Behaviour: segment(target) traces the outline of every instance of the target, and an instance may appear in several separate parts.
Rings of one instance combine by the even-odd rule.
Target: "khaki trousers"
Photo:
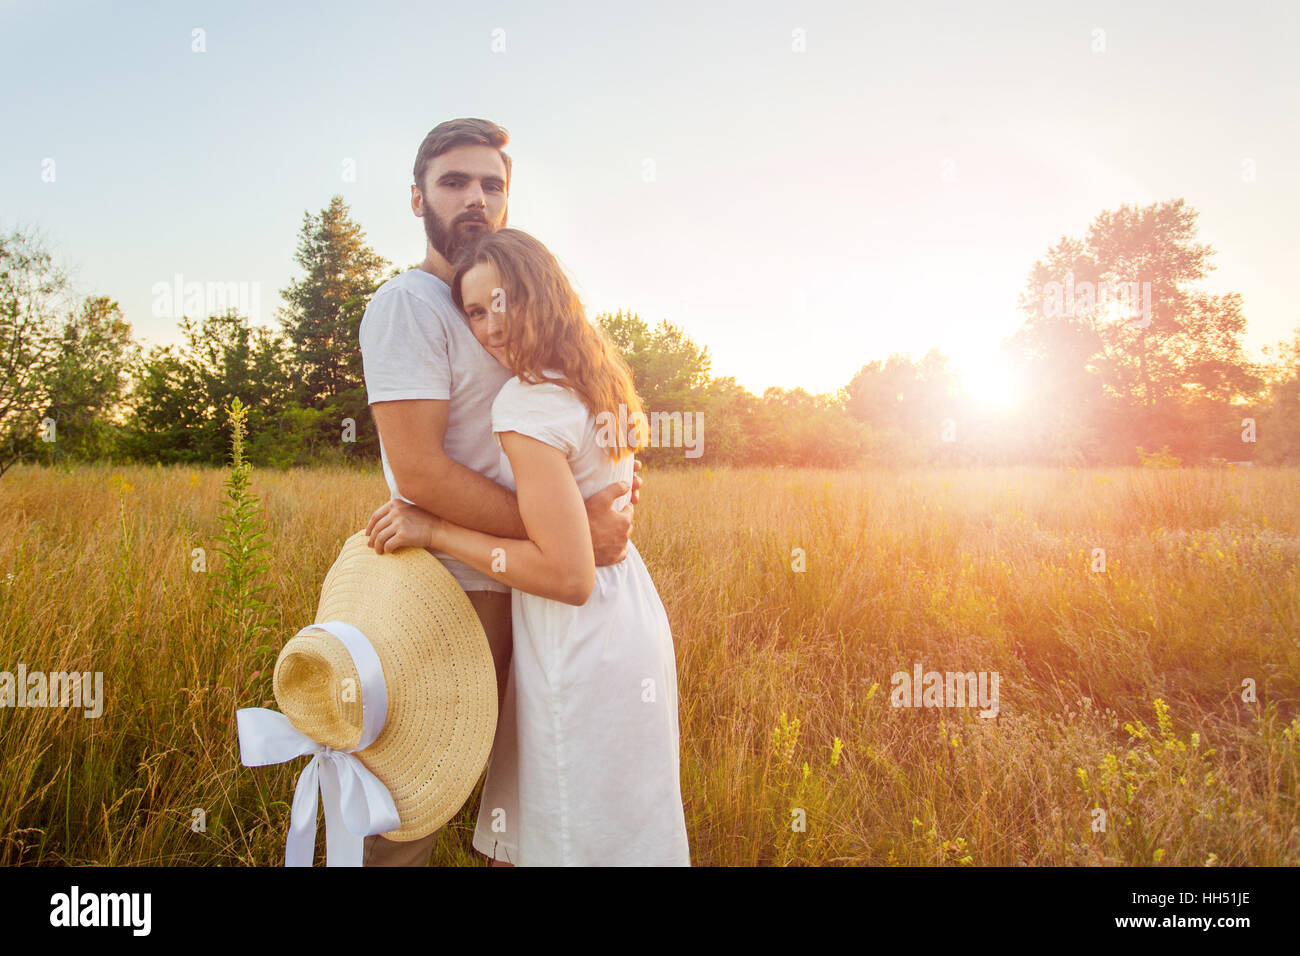
[[[498,715],[502,707],[512,648],[511,592],[467,591],[467,595],[485,631],[492,654],[496,672],[498,695]],[[364,841],[363,867],[403,867],[428,866],[440,829],[421,839],[405,842],[391,841],[380,835],[367,836]]]

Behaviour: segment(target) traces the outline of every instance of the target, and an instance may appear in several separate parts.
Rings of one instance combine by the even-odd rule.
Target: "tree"
[[[1103,377],[1098,370],[1101,339],[1086,321],[1066,316],[1052,318],[1030,312],[1025,323],[1007,341],[1022,385],[1025,404],[1014,422],[1015,433],[1010,442],[1021,459],[1043,464],[1093,465],[1105,457],[1104,444],[1108,422],[1116,419],[1117,396],[1106,393]],[[1114,457],[1122,456],[1128,449],[1127,442],[1119,442]]]
[[[51,374],[60,357],[59,317],[67,308],[69,284],[65,273],[56,265],[33,230],[19,230],[0,238],[0,366],[3,370],[0,385],[0,476],[19,460],[37,455],[42,414],[51,404]]]
[[[1267,373],[1268,382],[1265,399],[1258,403],[1258,412],[1248,406],[1239,406],[1228,422],[1231,432],[1220,455],[1228,460],[1256,460],[1264,464],[1300,464],[1300,327],[1296,327],[1291,342],[1282,342],[1277,345],[1277,360],[1272,366],[1260,371]],[[1256,454],[1252,455],[1244,450],[1250,446],[1242,441],[1243,418],[1256,418]],[[1265,346],[1266,359],[1272,351]]]
[[[90,461],[112,457],[116,449],[116,432],[123,397],[132,369],[139,360],[140,348],[133,340],[131,329],[116,302],[105,296],[91,296],[68,318],[59,335],[58,352],[48,372],[48,401],[43,416],[53,420],[57,427],[57,442],[51,444],[61,458],[79,461]]]
[[[1065,237],[1034,265],[1018,305],[1027,322],[1012,340],[1031,383],[1039,389],[1034,401],[1047,412],[1038,422],[1054,434],[1072,433],[1093,452],[1112,460],[1132,460],[1134,446],[1171,446],[1180,457],[1202,458],[1231,401],[1258,392],[1262,384],[1244,357],[1240,342],[1245,325],[1239,295],[1211,296],[1193,286],[1212,269],[1213,248],[1196,240],[1196,213],[1182,198],[1143,207],[1127,206],[1097,215],[1083,240]]]
[[[895,354],[883,361],[878,360],[861,367],[843,390],[842,404],[848,418],[869,426],[872,439],[866,447],[867,454],[901,463],[917,464],[951,451],[942,444],[944,420],[958,418],[958,406],[953,402],[958,377],[944,354],[932,348],[918,363],[905,354]]]
[[[311,448],[330,447],[340,454],[350,449],[338,439],[345,421],[352,421],[356,437],[350,453],[377,460],[379,456],[378,437],[367,403],[358,329],[369,297],[392,273],[384,273],[391,265],[368,246],[362,228],[350,218],[349,206],[337,194],[318,215],[304,214],[295,261],[306,271],[303,278],[292,281],[282,294],[289,306],[281,313],[282,325],[292,346],[297,375],[291,401],[303,412],[292,416],[296,428],[309,430],[296,433],[295,442]],[[249,447],[255,456],[265,451],[255,433]]]
[[[709,457],[708,444],[700,457],[685,459],[683,450],[687,436],[685,430],[688,416],[692,426],[703,417],[706,437],[708,432],[706,387],[709,381],[710,360],[707,349],[698,347],[680,328],[664,320],[652,331],[638,315],[620,310],[616,314],[601,313],[595,319],[622,355],[632,373],[635,388],[647,415],[661,414],[660,425],[662,430],[663,415],[681,416],[683,431],[677,431],[676,418],[672,418],[669,426],[673,435],[655,435],[656,446],[638,451],[638,457],[650,464],[681,462],[703,464]],[[690,436],[693,445],[697,440],[693,432]]]
[[[764,392],[750,424],[748,444],[750,455],[745,464],[782,465],[797,467],[839,468],[859,464],[872,445],[872,433],[868,427],[848,414],[840,397],[829,395],[813,395],[800,388],[788,390],[770,386]]]
[[[683,460],[687,463],[709,467],[730,464],[743,464],[749,460],[751,453],[752,428],[760,406],[759,399],[737,383],[734,377],[712,379],[692,398],[692,405],[697,407],[703,424],[703,435],[698,440],[702,450],[697,458]]]
[[[304,214],[295,260],[305,271],[305,277],[292,281],[282,294],[288,305],[281,315],[282,326],[293,347],[294,360],[300,375],[299,387],[294,397],[300,404],[310,406],[363,384],[363,369],[358,341],[359,326],[367,300],[377,287],[390,263],[367,246],[362,228],[350,218],[349,207],[337,194],[319,215]]]
[[[185,345],[153,348],[138,370],[133,389],[133,407],[125,442],[132,454],[139,459],[163,462],[221,464],[230,444],[229,421],[225,411],[233,398],[240,397],[247,408],[248,431],[258,439],[255,446],[265,458],[275,449],[274,439],[264,437],[281,431],[292,383],[288,344],[270,328],[250,325],[248,319],[233,309],[198,321],[185,317],[181,322]],[[297,447],[278,450],[282,459],[297,460]],[[301,437],[290,435],[286,442],[292,446]]]
[[[672,410],[671,406],[707,385],[711,363],[707,348],[698,347],[679,327],[664,320],[652,331],[638,315],[621,311],[611,315],[607,313],[596,316],[597,321],[610,337],[631,369],[638,394],[649,409]]]

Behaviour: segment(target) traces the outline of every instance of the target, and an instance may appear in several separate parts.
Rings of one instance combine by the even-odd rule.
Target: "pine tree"
[[[304,214],[295,261],[307,272],[301,280],[295,280],[281,293],[289,306],[281,314],[281,323],[293,346],[295,363],[300,373],[300,394],[295,397],[304,407],[314,407],[364,385],[357,330],[367,301],[379,283],[389,262],[368,247],[362,227],[351,219],[348,205],[337,194],[319,215]]]

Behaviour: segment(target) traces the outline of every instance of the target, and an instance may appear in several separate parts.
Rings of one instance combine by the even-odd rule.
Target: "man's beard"
[[[474,214],[470,213],[464,214],[454,221],[450,228],[445,227],[435,212],[426,205],[426,214],[422,217],[427,237],[434,249],[449,263],[454,263],[458,256],[478,243],[481,238],[493,230],[485,213]],[[460,227],[459,223],[474,220],[474,218],[489,224],[483,229],[465,229]]]

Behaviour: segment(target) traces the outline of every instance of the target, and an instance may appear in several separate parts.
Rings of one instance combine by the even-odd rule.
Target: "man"
[[[500,456],[491,431],[491,403],[510,374],[478,343],[452,300],[449,287],[457,254],[485,233],[506,227],[511,160],[503,151],[509,135],[496,124],[480,119],[456,119],[439,124],[427,135],[417,151],[411,195],[411,211],[425,223],[426,255],[421,265],[389,280],[376,291],[363,316],[359,334],[368,399],[379,433],[384,474],[391,494],[459,525],[503,537],[528,538],[514,495],[498,482]],[[511,603],[509,587],[446,555],[434,552],[465,590],[485,630],[494,660],[501,703],[511,654]],[[626,483],[615,483],[586,501],[597,565],[612,565],[624,559],[641,479],[634,474],[630,506],[616,513],[612,502],[628,491]],[[399,844],[378,836],[366,837],[363,866],[427,866],[438,833],[422,840]],[[387,508],[385,504],[371,517],[368,533]]]

